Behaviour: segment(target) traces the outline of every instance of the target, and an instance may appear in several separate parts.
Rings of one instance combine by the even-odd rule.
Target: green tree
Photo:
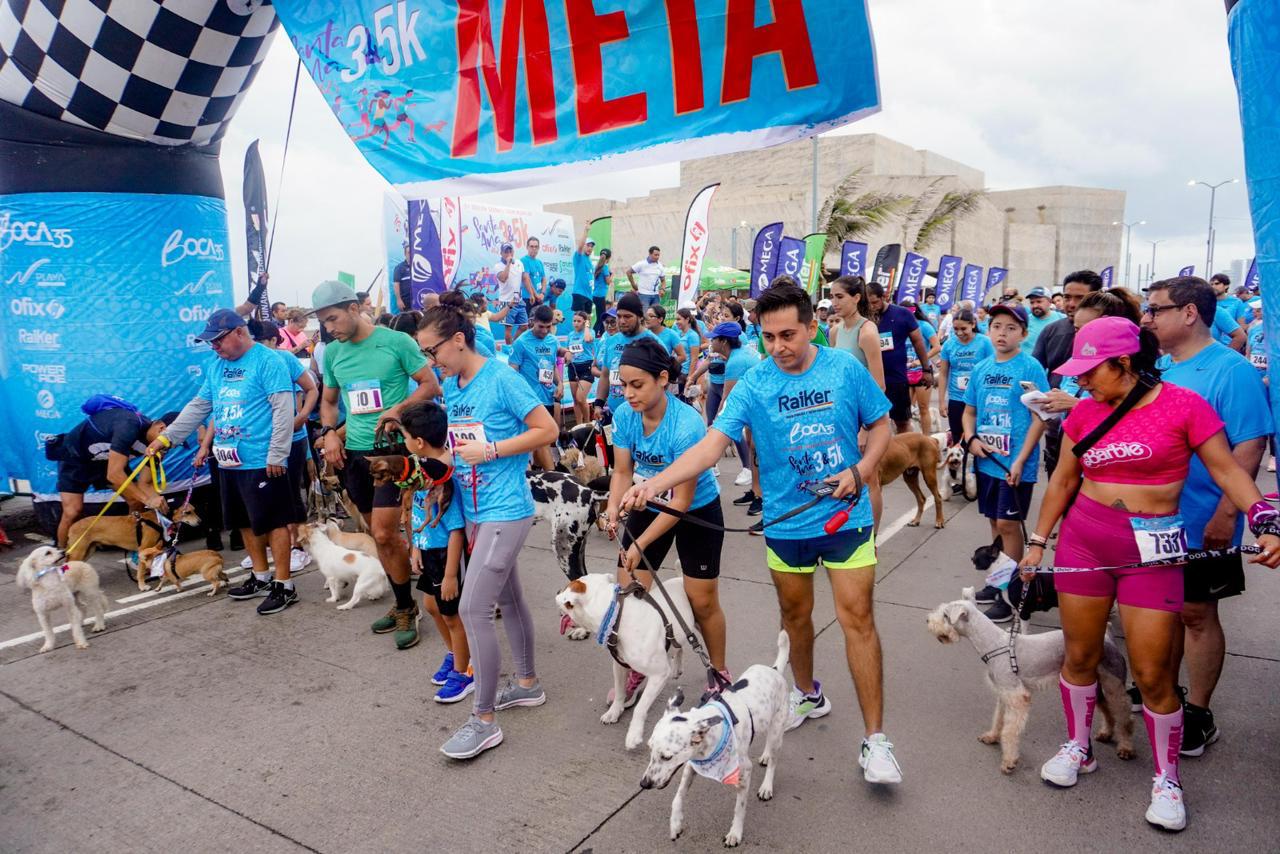
[[[855,172],[839,184],[821,207],[818,219],[820,232],[825,232],[827,239],[824,253],[840,253],[844,241],[866,236],[897,218],[912,202],[911,198],[904,195],[881,191],[858,192],[860,183],[860,172]]]
[[[927,203],[917,204],[911,213],[917,215],[907,217],[907,222],[904,228],[904,244],[908,242],[906,238],[908,230],[914,221],[919,222],[914,239],[909,243],[911,251],[922,252],[926,250],[945,234],[949,233],[954,228],[955,224],[971,214],[977,209],[985,192],[977,189],[946,192],[930,210]],[[924,202],[931,194],[927,192],[920,197],[919,202]]]

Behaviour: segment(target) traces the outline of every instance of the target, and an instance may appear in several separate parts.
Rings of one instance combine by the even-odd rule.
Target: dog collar
[[[710,766],[718,760],[729,744],[732,726],[729,722],[733,717],[723,702],[712,700],[705,705],[714,707],[721,713],[722,723],[720,739],[710,755],[702,759],[690,759],[693,765]]]
[[[67,572],[69,568],[68,564],[65,563],[60,566],[53,566],[47,567],[37,572],[34,577],[35,579],[39,579],[53,571],[58,571],[61,573]]]
[[[612,599],[599,628],[595,640],[598,645],[605,645],[608,637],[611,633],[613,625],[617,618],[618,612],[619,595],[622,589],[620,585],[615,584]]]

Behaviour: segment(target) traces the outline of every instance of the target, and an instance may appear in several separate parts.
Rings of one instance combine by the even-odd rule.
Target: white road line
[[[896,519],[889,525],[882,529],[881,533],[877,535],[877,545],[882,544],[901,531],[914,518],[916,514],[915,510],[909,510]],[[933,500],[932,496],[926,496],[921,518],[923,519],[923,514],[929,510],[933,505]]]

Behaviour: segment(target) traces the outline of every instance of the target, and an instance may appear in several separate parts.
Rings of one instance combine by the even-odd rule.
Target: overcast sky
[[[1171,3],[1161,0],[1082,0],[1009,3],[1005,0],[870,0],[884,111],[839,132],[878,132],[918,148],[927,148],[984,171],[990,190],[1064,183],[1127,190],[1127,220],[1148,222],[1133,229],[1133,275],[1151,259],[1151,241],[1157,240],[1156,277],[1171,275],[1188,263],[1203,274],[1210,191],[1186,186],[1189,178],[1215,182],[1239,176],[1241,183],[1223,187],[1217,194],[1215,268],[1253,255],[1236,98],[1228,60],[1223,4],[1218,0]],[[316,283],[345,269],[367,283],[382,264],[381,203],[388,185],[356,152],[305,72],[301,79],[282,193],[276,194],[297,55],[282,31],[224,140],[222,154],[238,294],[244,294],[243,210],[240,193],[244,149],[259,137],[278,231],[271,265],[273,296],[294,303],[303,303]],[[605,196],[621,198],[678,182],[674,165],[487,197],[516,205]]]

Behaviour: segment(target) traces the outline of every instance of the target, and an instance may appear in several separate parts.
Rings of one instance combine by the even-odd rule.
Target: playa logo
[[[216,270],[209,270],[202,275],[198,281],[186,283],[174,292],[174,296],[197,295],[217,295],[223,293],[221,283],[217,281],[211,281],[216,274]]]
[[[201,260],[221,262],[225,258],[224,246],[209,237],[186,237],[181,229],[175,229],[166,240],[161,250],[161,261],[162,267],[172,266],[190,257]]]
[[[7,249],[12,243],[25,243],[32,246],[43,246],[60,249],[73,247],[74,243],[70,228],[52,228],[45,222],[36,220],[22,221],[13,220],[11,212],[0,213],[0,251]]]

